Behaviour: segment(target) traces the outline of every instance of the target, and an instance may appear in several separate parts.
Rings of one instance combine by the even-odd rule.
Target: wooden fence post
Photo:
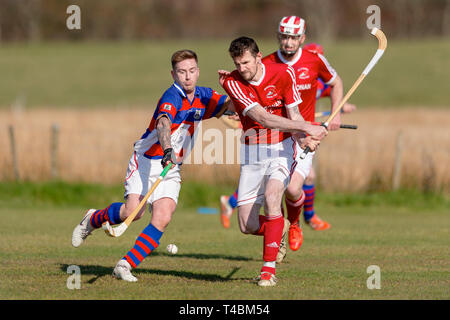
[[[392,184],[392,189],[394,190],[398,190],[401,180],[402,159],[403,145],[403,135],[402,131],[400,131],[397,137],[395,160],[393,173]]]
[[[59,133],[59,125],[54,123],[51,128],[51,147],[50,151],[51,167],[51,178],[55,180],[58,176],[58,153]]]
[[[9,135],[10,141],[11,151],[13,166],[15,180],[18,181],[20,180],[20,176],[19,171],[18,162],[16,150],[16,144],[14,131],[14,127],[11,125],[9,125]]]

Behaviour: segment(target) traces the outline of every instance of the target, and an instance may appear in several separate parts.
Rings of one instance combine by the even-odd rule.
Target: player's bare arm
[[[343,82],[339,75],[336,76],[336,77],[330,85],[331,89],[330,97],[331,99],[332,109],[332,113],[339,104],[343,98]],[[340,117],[340,113],[338,113],[328,126],[329,130],[338,130],[341,123]]]
[[[324,127],[312,125],[304,121],[298,120],[293,120],[278,116],[270,114],[260,105],[256,105],[249,110],[246,115],[255,121],[259,123],[264,127],[268,129],[276,129],[281,131],[294,132],[301,132],[306,133],[314,137],[315,139],[320,140],[324,138],[328,132]]]
[[[219,111],[215,117],[220,118],[225,112],[226,111],[236,112],[235,108],[230,98],[228,96],[225,101],[221,110]]]
[[[320,144],[320,140],[315,139],[311,136],[307,136],[302,132],[295,132],[297,133],[293,133],[293,137],[295,138],[302,149],[309,147],[311,151],[315,151],[319,145]],[[290,120],[304,121],[304,119],[301,114],[297,106],[293,106],[295,107],[287,108],[287,114]]]
[[[165,150],[169,148],[171,148],[171,123],[170,119],[166,116],[163,116],[159,118],[156,126],[158,139],[163,150]]]
[[[342,113],[350,113],[356,110],[357,109],[356,105],[349,103],[345,103],[342,109]]]
[[[219,78],[219,83],[223,88],[223,84],[227,76],[230,75],[230,72],[226,70],[224,70],[220,69],[222,70],[218,70]]]
[[[287,110],[287,114],[289,118],[289,119],[294,120],[304,121],[304,119],[301,114],[297,106],[295,106],[293,107],[285,109]],[[302,132],[298,132],[293,134],[294,138],[298,141],[299,145],[305,137],[306,135]]]
[[[163,150],[164,154],[161,164],[164,168],[168,162],[176,163],[176,161],[171,144],[171,122],[168,117],[164,115],[159,118],[156,126],[158,139]]]

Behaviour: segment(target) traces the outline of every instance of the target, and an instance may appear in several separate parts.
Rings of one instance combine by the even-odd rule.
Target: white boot
[[[131,266],[126,260],[122,259],[117,263],[117,264],[114,269],[112,274],[115,278],[124,280],[130,282],[135,282],[139,280],[131,274]]]
[[[266,272],[262,272],[259,278],[258,285],[264,287],[271,286],[275,286],[277,283],[277,278],[273,274]]]
[[[289,220],[288,219],[284,219],[284,225],[281,242],[280,243],[279,251],[277,255],[276,261],[277,263],[281,263],[285,257],[287,252],[287,242],[290,224]]]
[[[77,225],[73,231],[72,238],[72,245],[75,247],[79,247],[95,228],[90,224],[90,219],[95,211],[98,211],[95,209],[91,209],[89,210],[88,210],[81,222]]]

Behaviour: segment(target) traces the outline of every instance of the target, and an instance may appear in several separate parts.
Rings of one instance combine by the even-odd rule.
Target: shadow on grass
[[[133,270],[133,273],[138,274],[152,274],[166,276],[173,276],[182,278],[200,280],[214,282],[220,282],[242,280],[252,280],[248,278],[238,278],[230,279],[240,268],[236,267],[231,270],[230,273],[225,276],[222,276],[213,274],[197,273],[184,271],[172,270],[148,269],[137,269]],[[79,265],[81,271],[81,275],[93,275],[95,276],[86,282],[92,284],[100,278],[112,274],[114,267],[107,267],[96,265]],[[60,268],[63,272],[67,272],[68,264],[60,264]]]
[[[151,256],[169,256],[172,258],[193,258],[202,260],[205,259],[222,259],[234,261],[255,261],[255,259],[250,258],[242,256],[232,256],[220,254],[204,254],[200,253],[184,254],[175,254],[175,255],[164,252],[153,252],[152,251]]]

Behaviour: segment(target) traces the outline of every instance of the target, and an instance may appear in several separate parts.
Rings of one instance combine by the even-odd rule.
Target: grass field
[[[138,283],[127,283],[113,279],[110,275],[115,264],[132,246],[135,238],[148,222],[148,214],[141,220],[134,223],[122,237],[113,240],[98,230],[77,250],[70,243],[72,229],[78,223],[86,207],[68,206],[64,207],[54,206],[53,200],[33,206],[24,202],[0,208],[0,259],[0,299],[214,299],[402,299],[450,299],[450,249],[450,219],[447,200],[407,193],[394,195],[324,195],[317,205],[317,210],[333,224],[331,230],[319,232],[304,227],[304,244],[298,252],[289,251],[285,262],[278,266],[279,284],[273,288],[260,288],[252,281],[261,267],[262,238],[243,235],[238,230],[237,221],[233,219],[231,228],[226,230],[221,227],[218,215],[201,215],[193,208],[182,208],[176,212],[172,222],[161,240],[161,246],[134,271],[139,279]],[[70,290],[66,288],[67,269],[71,264],[81,267],[81,290]],[[381,268],[381,290],[368,290],[366,268],[375,264]],[[174,257],[164,251],[168,243],[176,243],[180,249]],[[180,202],[187,196],[182,193]],[[60,189],[68,190],[63,184]]]
[[[219,89],[217,69],[234,69],[227,51],[231,39],[191,40],[132,42],[61,42],[34,44],[16,44],[2,45],[0,52],[0,69],[2,73],[0,80],[0,107],[7,108],[12,104],[21,102],[30,107],[80,107],[91,108],[95,106],[109,107],[146,106],[153,107],[162,93],[172,81],[170,74],[170,56],[174,51],[184,48],[190,48],[198,53],[201,72],[199,84]],[[400,106],[448,106],[449,97],[446,79],[446,73],[449,68],[450,43],[449,39],[391,40],[387,34],[389,41],[386,53],[352,98],[353,102],[361,106],[380,106],[396,108]],[[377,49],[377,40],[367,32],[367,39],[363,41],[358,40],[337,41],[333,43],[323,43],[326,56],[342,77],[347,91],[360,74]],[[268,54],[276,50],[278,46],[275,36],[273,39],[257,39],[263,54]],[[307,39],[308,43],[317,39]]]
[[[320,148],[317,212],[333,225],[329,231],[315,232],[305,227],[303,247],[296,253],[289,251],[285,262],[278,266],[279,285],[273,288],[260,289],[252,280],[261,268],[262,238],[240,234],[235,218],[229,231],[221,228],[218,215],[201,215],[195,210],[199,206],[216,206],[219,195],[233,191],[238,175],[238,165],[185,166],[179,207],[159,247],[135,272],[140,282],[128,283],[112,279],[110,275],[116,262],[133,246],[136,237],[149,221],[148,215],[132,225],[122,237],[113,240],[97,230],[78,250],[71,246],[71,232],[90,206],[101,208],[112,201],[120,201],[123,194],[121,183],[134,142],[143,133],[159,96],[171,83],[169,59],[174,50],[191,47],[199,54],[201,73],[199,84],[219,89],[216,72],[218,68],[233,69],[226,50],[231,39],[148,42],[7,44],[0,48],[0,145],[0,252],[0,299],[255,299],[450,299],[450,205],[449,201],[450,175],[449,95],[446,74],[450,67],[450,42],[445,39],[422,39],[418,41],[390,41],[386,53],[349,102],[358,104],[358,112],[345,116],[346,122],[359,125],[358,131],[340,131],[329,135]],[[335,43],[323,43],[326,55],[342,77],[347,91],[376,51],[376,41],[368,34],[368,41],[342,41]],[[399,132],[404,136],[401,191],[383,192],[391,188],[396,142]],[[58,157],[59,181],[50,181],[50,128],[55,122],[60,126]],[[8,131],[9,124],[15,128],[19,169],[22,182],[14,183]],[[381,290],[368,290],[366,268],[374,264],[381,268]],[[69,290],[66,286],[70,264],[81,267],[81,290]],[[258,39],[262,51],[266,55],[277,48],[276,39]],[[170,243],[178,244],[179,253],[172,257],[164,249]],[[225,129],[220,120],[212,120],[204,126]]]

